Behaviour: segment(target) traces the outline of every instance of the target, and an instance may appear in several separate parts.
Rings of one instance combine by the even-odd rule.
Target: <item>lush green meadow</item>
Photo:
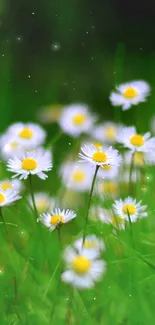
[[[96,179],[93,193],[90,198],[91,185],[89,190],[79,192],[69,188],[68,183],[64,181],[60,171],[64,163],[73,161],[78,162],[82,144],[97,141],[93,132],[96,125],[109,121],[127,126],[136,126],[138,135],[150,131],[153,137],[155,131],[151,127],[151,121],[154,114],[155,100],[155,55],[146,34],[144,43],[141,31],[145,31],[145,26],[135,24],[131,26],[131,38],[124,32],[129,30],[127,24],[123,33],[111,8],[105,6],[104,20],[106,20],[106,10],[116,23],[117,37],[112,34],[115,30],[114,22],[109,28],[109,22],[104,22],[105,34],[99,33],[102,22],[102,17],[91,1],[91,9],[87,11],[87,6],[72,3],[71,8],[68,0],[66,6],[55,1],[51,4],[40,3],[37,7],[25,2],[21,8],[17,0],[12,16],[5,1],[0,8],[1,23],[0,86],[1,91],[0,100],[0,131],[2,135],[10,125],[16,122],[30,122],[37,123],[45,130],[47,137],[43,147],[52,153],[52,169],[47,172],[48,178],[43,180],[34,175],[30,186],[29,179],[22,180],[21,199],[9,206],[0,209],[0,325],[7,325],[139,325],[154,324],[155,314],[154,302],[155,294],[155,163],[149,164],[143,161],[138,165],[131,161],[125,162],[125,152],[130,150],[116,141],[112,145],[119,151],[123,162],[116,178],[110,180],[111,187],[104,188],[104,179],[102,195],[98,193],[98,179]],[[100,280],[95,283],[93,288],[80,289],[62,281],[61,276],[66,267],[63,257],[65,248],[73,245],[76,240],[85,235],[85,230],[87,235],[95,235],[105,243],[105,250],[101,252],[100,259],[105,261],[106,268]],[[66,105],[75,103],[86,104],[97,118],[95,125],[86,135],[82,133],[76,138],[60,129],[58,117],[52,122],[56,105],[60,105],[61,109]],[[40,222],[39,213],[29,204],[28,197],[38,192],[46,192],[54,200],[56,208],[72,209],[78,215],[73,220],[59,227],[51,231]],[[133,80],[144,80],[149,83],[151,90],[146,102],[141,102],[126,111],[112,105],[109,98],[116,85]],[[115,221],[105,222],[99,218],[98,207],[113,212],[113,204],[116,199],[124,199],[129,195],[146,205],[147,217],[138,219],[131,223],[130,216],[123,229]],[[7,162],[2,153],[3,149],[0,138],[0,182],[6,179],[12,180],[13,173],[7,171]],[[48,121],[44,121],[47,113],[46,108],[48,108]],[[130,181],[135,171],[136,179]],[[90,202],[88,221],[86,219]],[[96,15],[94,19],[93,7]],[[56,13],[60,18],[60,25]],[[78,27],[81,20],[81,29]],[[124,178],[126,171],[128,176]]]

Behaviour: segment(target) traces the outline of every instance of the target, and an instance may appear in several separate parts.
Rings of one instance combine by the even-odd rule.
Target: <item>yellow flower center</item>
[[[81,182],[85,179],[85,175],[83,171],[75,171],[73,174],[72,179],[76,182]]]
[[[5,200],[6,200],[4,195],[1,193],[0,194],[0,204],[5,202]]]
[[[103,192],[107,192],[113,194],[117,193],[117,191],[118,187],[116,183],[110,182],[106,182],[102,184],[102,190]]]
[[[6,182],[4,183],[0,186],[3,190],[5,190],[13,188],[12,184],[8,182]]]
[[[19,132],[19,136],[24,139],[27,139],[28,140],[32,138],[33,134],[33,132],[30,128],[26,127],[24,128]]]
[[[123,209],[123,213],[131,215],[136,213],[136,207],[132,204],[128,204],[124,205]]]
[[[107,157],[106,153],[99,151],[97,152],[95,152],[92,157],[93,160],[98,163],[105,163],[107,161]]]
[[[45,199],[39,199],[37,203],[36,201],[37,205],[37,207],[40,213],[44,212],[46,210],[47,204]]]
[[[135,152],[134,155],[134,163],[141,166],[144,164],[144,158],[143,153],[139,152]]]
[[[136,97],[138,93],[137,94],[137,90],[132,87],[128,87],[128,89],[127,87],[123,93],[124,97],[127,99],[132,99]]]
[[[105,166],[102,166],[103,169],[108,171],[112,169],[112,166],[107,164],[103,165]]]
[[[72,263],[72,267],[75,272],[80,275],[83,275],[89,272],[90,269],[92,264],[90,260],[84,256],[79,256],[75,257],[75,258]]]
[[[87,248],[93,248],[97,247],[97,243],[95,241],[91,241],[87,240],[84,242],[84,247]]]
[[[140,146],[144,145],[144,139],[141,135],[137,134],[136,134],[130,138],[130,142],[132,145],[140,147]]]
[[[32,170],[33,170],[37,167],[37,163],[35,159],[31,158],[25,158],[22,162],[22,168],[25,170],[29,170],[27,171]]]
[[[54,215],[52,216],[51,217],[50,221],[51,225],[52,225],[56,226],[60,224],[60,223],[64,223],[64,218],[60,215]]]
[[[10,145],[12,149],[16,149],[18,147],[18,143],[16,142],[12,142]]]
[[[122,224],[123,222],[123,218],[120,216],[114,216],[113,218],[112,216],[111,222],[113,226],[118,226]]]
[[[93,144],[97,150],[101,150],[99,149],[104,145],[99,142],[93,142]]]
[[[106,127],[105,133],[107,138],[111,140],[114,140],[115,138],[115,131],[114,127],[110,126],[108,127]]]
[[[72,121],[73,121],[74,124],[78,126],[79,124],[79,126],[85,123],[86,119],[86,116],[83,114],[78,114],[74,116]]]

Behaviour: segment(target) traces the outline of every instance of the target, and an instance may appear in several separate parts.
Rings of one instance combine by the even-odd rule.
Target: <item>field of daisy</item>
[[[122,5],[111,5],[110,1],[84,1],[74,0],[38,2],[14,0],[13,9],[11,3],[2,0],[0,7],[1,48],[0,63],[1,108],[0,127],[0,325],[143,325],[154,324],[155,276],[155,152],[154,73],[155,59],[152,50],[153,39],[149,43],[149,36],[152,32],[151,17],[146,25],[137,19],[139,11],[134,3],[134,12],[138,11],[135,22],[129,19],[130,11],[130,4],[125,3],[126,15]]]
[[[132,124],[127,126],[120,122],[102,120],[86,103],[69,103],[71,104],[46,107],[39,111],[35,122],[17,122],[12,124],[1,134],[0,143],[1,148],[0,221],[1,231],[0,240],[1,248],[0,271],[0,316],[1,324],[96,324],[116,325],[153,323],[154,315],[154,299],[155,269],[154,238],[155,231],[154,212],[154,175],[155,153],[154,120],[152,119],[149,131],[145,132]],[[147,107],[147,100],[152,94],[150,85],[144,80],[138,80],[116,85],[109,95],[109,101],[112,109],[123,115],[129,110],[137,110],[141,103]],[[49,139],[46,124],[55,125],[55,135]],[[59,155],[63,143],[64,148]]]

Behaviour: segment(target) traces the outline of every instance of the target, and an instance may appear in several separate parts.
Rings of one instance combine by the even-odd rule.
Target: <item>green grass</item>
[[[119,230],[115,233],[112,226],[89,220],[87,233],[94,233],[105,241],[106,248],[103,257],[107,264],[107,270],[101,282],[95,285],[94,289],[81,291],[74,289],[60,281],[60,274],[62,269],[61,252],[60,246],[56,231],[50,233],[43,225],[35,222],[35,216],[26,203],[25,197],[29,192],[27,186],[23,194],[24,199],[11,207],[3,209],[9,235],[8,237],[6,233],[2,222],[0,226],[0,245],[1,249],[0,268],[0,320],[2,325],[29,324],[33,325],[62,324],[95,325],[99,324],[110,325],[137,325],[154,324],[155,313],[154,309],[155,291],[155,251],[154,184],[155,177],[154,167],[145,169],[145,184],[140,181],[134,187],[134,194],[138,201],[142,198],[143,204],[147,204],[149,217],[132,224],[133,237],[131,237],[131,230],[129,226],[124,230]],[[59,197],[60,191],[62,200],[66,194],[66,188],[62,186],[58,173],[60,163],[73,149],[68,144],[68,138],[66,137],[53,145],[54,157],[54,169],[48,173],[49,177],[47,181],[37,180],[34,175],[33,181],[35,190],[44,190]],[[68,203],[77,213],[78,217],[72,222],[62,228],[62,244],[63,248],[73,242],[83,230],[87,206],[88,195],[81,194],[72,201],[72,196],[69,191]],[[106,203],[93,196],[93,204],[101,203],[102,207]],[[61,148],[63,141],[64,151],[59,158],[59,143]],[[1,178],[8,175],[3,164]],[[120,197],[124,197],[128,194],[123,190]],[[76,157],[78,158],[78,151]]]

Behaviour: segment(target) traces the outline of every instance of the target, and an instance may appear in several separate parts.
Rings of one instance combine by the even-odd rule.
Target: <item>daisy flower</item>
[[[98,178],[111,179],[113,179],[117,177],[119,172],[119,166],[111,165],[107,165],[109,164],[101,166],[98,172]]]
[[[97,181],[96,190],[96,191],[100,198],[103,199],[103,197],[107,195],[113,197],[111,198],[116,198],[118,196],[119,192],[119,185],[117,180],[115,179],[100,179]]]
[[[87,191],[90,189],[92,181],[93,175],[93,171],[91,167],[86,166],[86,164],[79,163],[75,162],[67,162],[69,163],[65,163],[61,168],[61,172],[62,178],[63,183],[69,188],[76,191],[80,192]]]
[[[94,235],[89,235],[88,237],[87,235],[83,244],[83,239],[82,237],[78,239],[74,242],[74,246],[76,250],[77,250],[80,254],[82,250],[87,256],[87,253],[92,255],[90,256],[93,258],[94,258],[98,257],[103,250],[105,250],[105,246],[103,240],[102,240],[98,238]]]
[[[136,105],[141,102],[145,102],[147,98],[147,97],[150,93],[150,88],[149,84],[144,81],[134,81],[126,83],[120,85],[116,87],[117,92],[112,92],[110,96],[110,100],[113,106],[122,106],[122,110],[128,110],[132,105]]]
[[[76,251],[74,248],[69,247],[65,250],[64,255],[64,259],[67,267],[67,271],[63,272],[61,277],[63,281],[72,285],[72,286],[80,289],[91,288],[95,285],[95,282],[99,281],[105,271],[106,267],[106,263],[102,260],[92,258],[92,253],[84,250],[79,251],[81,252]]]
[[[5,190],[4,190],[0,188],[0,207],[8,206],[14,202],[22,198],[21,197],[20,195],[19,197],[19,191],[18,193],[15,189],[11,189],[9,188]]]
[[[76,217],[76,213],[73,211],[68,209],[66,210],[62,209],[64,210],[58,209],[57,208],[53,210],[52,213],[44,213],[40,216],[40,220],[42,224],[50,229],[50,231],[52,231],[62,225],[69,222],[70,221]]]
[[[18,122],[20,123],[16,123],[10,126],[7,131],[8,133],[9,134],[15,137],[17,142],[26,149],[32,149],[38,147],[44,143],[46,136],[46,134],[44,130],[38,125],[34,123],[22,123]]]
[[[106,224],[110,224],[115,228],[120,229],[124,229],[125,227],[125,221],[123,217],[119,215],[112,213],[114,212],[110,209],[107,209],[103,208],[100,206],[95,206],[97,207],[93,207],[94,211],[94,215],[92,220],[97,221],[101,221],[101,222]]]
[[[137,202],[136,203],[136,199],[134,199],[131,197],[127,197],[127,198],[123,200],[122,199],[114,201],[113,207],[117,215],[121,216],[122,217],[127,221],[129,221],[129,217],[130,215],[131,222],[135,222],[138,218],[147,217],[148,213],[146,212],[145,211],[147,207],[148,206],[143,206],[141,205],[141,201]]]
[[[52,167],[50,156],[50,152],[44,150],[40,148],[41,149],[39,149],[35,151],[31,151],[21,152],[20,156],[9,159],[7,166],[9,171],[10,171],[16,174],[12,177],[15,177],[20,176],[20,179],[27,179],[30,174],[33,175],[37,174],[36,175],[40,178],[44,180],[48,177],[44,172],[45,171],[49,171],[53,168]]]
[[[12,180],[4,179],[6,180],[0,181],[0,189],[4,190],[5,192],[8,189],[13,189],[17,191],[18,192],[22,189],[23,185],[20,180],[16,179]]]
[[[82,147],[81,148],[82,153],[79,154],[79,155],[82,160],[83,161],[88,162],[92,165],[96,166],[113,165],[119,166],[120,162],[121,162],[121,158],[118,152],[118,150],[114,149],[111,147],[107,148],[99,147],[99,149],[97,149],[93,144],[89,146],[86,145]]]
[[[111,144],[115,143],[119,134],[119,132],[122,127],[122,125],[118,125],[112,122],[105,122],[95,127],[95,129],[93,133],[95,139],[104,143],[108,143]]]
[[[151,152],[142,152],[136,151],[134,154],[133,160],[134,162],[134,166],[142,167],[146,165],[154,165],[155,163],[155,154],[154,154]],[[126,152],[124,158],[125,163],[126,165],[130,165],[131,164],[132,156],[132,152]]]
[[[40,193],[35,193],[34,196],[35,204],[38,212],[41,214],[53,209],[55,206],[55,198],[51,197],[46,193],[42,192],[38,192]],[[33,208],[33,204],[32,199],[29,195],[28,200],[28,201],[31,207]]]
[[[14,155],[18,156],[23,148],[19,142],[18,143],[17,138],[7,133],[4,133],[0,138],[0,142],[1,156],[3,159],[7,161],[8,159],[13,157]]]
[[[117,139],[118,141],[119,142],[123,144],[124,146],[128,148],[133,152],[137,151],[142,152],[153,152],[154,154],[155,146],[155,137],[150,138],[151,136],[150,132],[148,132],[143,135],[137,133],[135,127],[126,127],[121,130],[120,134]]]
[[[81,133],[87,133],[92,130],[93,125],[95,120],[94,116],[90,113],[88,108],[86,105],[80,104],[73,104],[75,105],[70,105],[64,108],[59,120],[59,124],[64,133],[66,133],[74,137],[78,137]]]

